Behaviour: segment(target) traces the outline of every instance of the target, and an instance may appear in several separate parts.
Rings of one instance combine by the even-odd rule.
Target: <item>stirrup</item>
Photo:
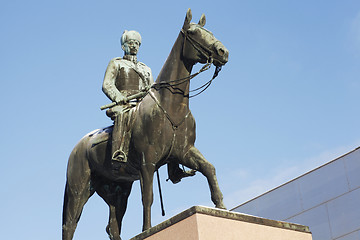
[[[117,150],[113,153],[112,158],[113,161],[121,162],[122,163],[126,163],[127,161],[127,156],[125,152],[119,149],[120,150]]]

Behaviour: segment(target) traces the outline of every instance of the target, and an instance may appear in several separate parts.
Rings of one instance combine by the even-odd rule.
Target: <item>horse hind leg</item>
[[[79,193],[75,192],[69,186],[67,182],[65,189],[64,199],[63,212],[62,240],[72,240],[73,236],[82,212],[84,206],[87,201],[93,193],[89,191],[85,191],[85,190]]]
[[[81,215],[84,206],[87,201],[92,195],[94,191],[91,186],[89,166],[85,158],[79,158],[77,154],[71,154],[69,161],[67,173],[67,180],[65,188],[63,211],[62,239],[63,240],[72,240],[76,227]]]
[[[126,210],[127,206],[128,198],[130,194],[133,182],[126,182],[117,185],[112,191],[112,196],[106,195],[102,192],[99,195],[106,201],[109,206],[109,222],[106,228],[106,232],[107,232],[111,240],[121,240],[120,236],[121,232],[122,220]]]
[[[110,240],[121,240],[120,235],[120,229],[121,229],[118,224],[116,216],[116,210],[115,206],[111,205],[109,205],[109,222],[106,228],[106,231],[108,235]]]
[[[209,162],[208,162],[198,149],[193,146],[189,150],[185,155],[182,160],[181,160],[184,165],[194,170],[196,170],[202,173],[207,179],[211,193],[211,199],[217,208],[223,209],[227,209],[226,208],[223,202],[223,196],[219,187],[216,175],[215,167]]]

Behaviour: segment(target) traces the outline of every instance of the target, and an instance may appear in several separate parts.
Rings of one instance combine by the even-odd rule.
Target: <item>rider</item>
[[[112,135],[112,151],[111,153],[113,166],[117,166],[117,163],[126,163],[128,153],[131,134],[131,121],[137,102],[141,100],[141,96],[131,101],[126,101],[126,98],[135,94],[142,92],[146,93],[154,82],[151,70],[148,66],[143,63],[137,61],[137,54],[142,41],[139,32],[133,31],[124,31],[124,32],[121,38],[121,46],[124,51],[124,55],[123,58],[118,57],[111,60],[105,73],[102,90],[110,100],[118,104],[111,108],[105,113],[114,121],[114,125]],[[195,171],[184,171],[180,169],[178,164],[168,163],[168,169],[169,179],[174,183],[180,182],[181,178],[194,175]]]
[[[106,70],[102,89],[108,98],[117,104],[106,112],[109,117],[114,121],[114,126],[112,136],[112,160],[116,162],[125,163],[127,162],[127,157],[130,137],[129,122],[131,122],[131,116],[134,111],[134,107],[141,98],[135,99],[129,102],[126,101],[126,98],[142,91],[146,93],[154,82],[150,68],[143,63],[137,61],[137,55],[141,42],[141,37],[139,33],[135,31],[124,31],[124,32],[121,38],[121,46],[124,51],[124,55],[123,58],[118,57],[111,60]]]

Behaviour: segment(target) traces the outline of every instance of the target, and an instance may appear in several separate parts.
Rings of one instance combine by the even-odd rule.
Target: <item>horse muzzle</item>
[[[213,56],[213,61],[215,66],[220,66],[225,65],[228,61],[229,52],[225,46],[219,41],[215,43],[213,47],[214,48],[213,50],[215,54],[215,56]]]

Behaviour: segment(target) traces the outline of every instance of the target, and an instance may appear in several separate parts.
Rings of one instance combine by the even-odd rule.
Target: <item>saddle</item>
[[[113,125],[104,128],[95,130],[87,135],[89,136],[87,137],[92,137],[96,136],[93,141],[91,147],[91,148],[94,147],[99,144],[107,141],[111,139],[111,135],[113,130]],[[131,132],[131,130],[135,121],[136,116],[135,114],[138,109],[139,103],[131,103],[131,105],[127,106],[125,110],[127,112],[129,112],[128,121],[126,125],[127,126],[126,130],[127,132]],[[106,115],[112,119],[113,120],[114,120],[119,111],[117,111],[112,108],[106,111]]]

